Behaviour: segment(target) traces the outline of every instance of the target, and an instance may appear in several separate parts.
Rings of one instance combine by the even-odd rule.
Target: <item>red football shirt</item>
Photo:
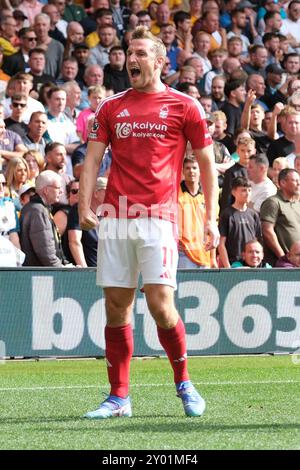
[[[170,220],[175,220],[177,198],[187,141],[190,141],[193,149],[201,149],[211,144],[212,140],[208,132],[202,106],[194,99],[173,89],[166,87],[165,91],[151,94],[139,92],[134,89],[130,89],[105,99],[99,106],[96,112],[93,129],[89,136],[90,141],[99,141],[111,146],[112,152],[112,164],[104,203],[106,208],[113,207],[106,215],[113,217],[120,217],[157,216]]]

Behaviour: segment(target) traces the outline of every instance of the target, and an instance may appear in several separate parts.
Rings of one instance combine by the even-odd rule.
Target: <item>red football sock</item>
[[[188,381],[189,377],[187,369],[187,356],[186,351],[185,328],[184,324],[180,316],[176,326],[170,329],[164,329],[158,326],[157,325],[158,337],[160,342],[166,352],[174,372],[174,380],[175,384],[179,383],[183,381]]]
[[[131,324],[114,328],[106,326],[105,329],[106,351],[106,356],[108,376],[111,387],[110,394],[123,398],[128,397],[129,385],[130,362],[133,352],[133,333]]]

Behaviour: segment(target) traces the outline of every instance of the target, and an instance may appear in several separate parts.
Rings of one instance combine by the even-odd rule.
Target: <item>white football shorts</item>
[[[104,218],[100,220],[97,265],[97,285],[104,287],[113,287],[134,288],[138,287],[139,272],[142,274],[143,284],[161,284],[170,286],[176,289],[176,276],[178,257],[176,234],[177,227],[171,222],[157,218],[142,218],[128,219]]]

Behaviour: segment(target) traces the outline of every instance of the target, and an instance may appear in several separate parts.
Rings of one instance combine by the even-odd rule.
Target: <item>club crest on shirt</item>
[[[92,130],[90,131],[95,132],[99,129],[99,124],[95,119],[93,123]]]
[[[159,117],[163,119],[166,119],[168,116],[169,111],[168,106],[169,105],[164,104],[161,108],[159,113]]]

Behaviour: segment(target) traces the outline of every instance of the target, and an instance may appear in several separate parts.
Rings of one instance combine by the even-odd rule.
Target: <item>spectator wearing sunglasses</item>
[[[11,116],[5,119],[6,129],[16,132],[22,139],[26,135],[28,131],[28,127],[23,120],[24,116],[27,106],[27,96],[24,94],[16,94],[16,93],[12,95],[10,107],[11,109]]]
[[[17,72],[27,72],[29,68],[28,63],[29,51],[37,46],[37,37],[33,29],[25,27],[21,29],[18,33],[20,43],[20,47],[18,52],[4,58],[3,71],[10,76],[14,76]]]

